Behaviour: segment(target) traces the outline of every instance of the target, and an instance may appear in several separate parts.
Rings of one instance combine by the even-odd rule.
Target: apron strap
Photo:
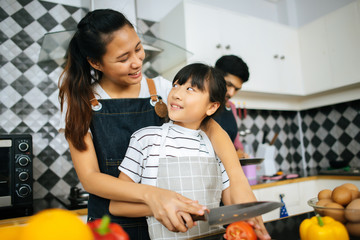
[[[200,134],[204,140],[204,141],[206,145],[206,147],[211,157],[216,157],[216,153],[215,153],[213,148],[211,142],[208,137],[205,133],[206,132],[200,131]]]
[[[95,107],[100,104],[99,103],[98,101],[93,93],[91,93],[90,96],[91,97],[90,102],[93,107]]]
[[[159,158],[166,158],[165,143],[166,137],[168,133],[169,129],[170,123],[166,123],[162,125],[161,137],[160,148],[160,154]]]
[[[157,95],[156,88],[153,79],[147,78],[147,82],[151,99],[150,103],[153,105],[156,113],[160,118],[164,118],[168,116],[168,112],[166,104],[162,101],[162,98]]]
[[[91,107],[93,110],[94,111],[98,111],[102,109],[102,104],[99,102],[98,101],[93,93],[93,91],[90,96],[91,100],[90,98]]]
[[[157,102],[158,100],[158,98],[155,85],[153,79],[149,78],[146,78],[148,86],[151,99],[153,102]]]

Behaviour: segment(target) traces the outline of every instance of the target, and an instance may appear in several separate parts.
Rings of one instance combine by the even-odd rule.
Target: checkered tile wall
[[[307,168],[330,168],[329,159],[350,159],[349,165],[353,167],[360,167],[360,100],[349,102],[297,112],[287,111],[248,110],[248,116],[242,122],[239,130],[250,129],[251,133],[242,139],[252,144],[255,151],[261,141],[265,131],[270,132],[267,136],[267,142],[270,142],[275,133],[279,133],[278,137],[274,144],[276,148],[276,164],[279,170],[298,170],[303,168],[302,157],[302,152],[300,136],[300,130],[302,131],[304,150],[305,148],[305,160]]]
[[[31,0],[0,0],[0,129],[0,133],[30,133],[33,137],[34,163],[34,198],[42,198],[52,195],[64,195],[69,193],[71,186],[80,185],[72,164],[67,144],[62,135],[57,132],[60,114],[59,109],[57,84],[59,76],[62,70],[61,63],[54,61],[50,61],[38,63],[40,48],[45,33],[74,29],[77,23],[85,14],[87,10],[43,1]],[[334,156],[339,157],[350,157],[352,166],[359,165],[359,133],[360,123],[359,108],[360,102],[356,101],[327,107],[298,112],[286,111],[248,110],[248,117],[242,121],[240,128],[247,128],[251,130],[251,134],[242,139],[252,144],[255,150],[260,142],[264,130],[269,131],[268,142],[275,132],[279,132],[279,136],[275,143],[277,149],[276,160],[279,168],[283,170],[301,169],[301,149],[298,118],[299,113],[301,117],[306,155],[306,160],[310,167],[328,167],[327,159]],[[138,27],[143,33],[156,35],[156,23],[139,20]],[[156,75],[155,71],[148,74]]]
[[[360,168],[360,100],[350,102],[304,111],[301,112],[303,139],[305,150],[305,158],[308,165],[310,167],[324,168],[329,166],[329,160],[346,159],[350,160],[349,166]]]
[[[42,198],[50,195],[64,195],[70,192],[70,187],[79,184],[79,182],[73,167],[68,150],[68,146],[62,135],[57,132],[60,117],[57,84],[62,68],[58,62],[50,61],[38,63],[38,59],[43,39],[45,33],[74,29],[77,23],[85,14],[89,10],[42,1],[24,0],[1,0],[0,11],[0,53],[0,133],[29,133],[33,136],[34,165],[34,198]]]

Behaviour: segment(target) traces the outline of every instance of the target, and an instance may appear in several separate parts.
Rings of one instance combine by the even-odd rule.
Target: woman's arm
[[[227,173],[230,180],[231,201],[233,204],[247,202],[252,201],[256,201],[256,198],[241,167],[239,159],[233,143],[228,135],[214,119],[210,119],[205,129],[204,130],[210,140],[217,155],[221,160],[225,168]]]
[[[111,214],[116,216],[137,217],[151,216],[153,215],[150,208],[145,204],[141,203],[134,203],[121,201],[111,200],[109,206],[109,210]],[[133,182],[132,179],[122,172],[121,172],[119,176],[119,179],[129,182]]]
[[[243,171],[233,143],[228,135],[214,119],[210,119],[205,128],[203,129],[208,136],[212,144],[217,156],[220,158],[225,168],[229,178],[230,182],[230,198],[231,204],[242,203],[254,201],[258,201],[257,200],[253,192]],[[270,239],[270,238],[264,225],[261,216],[250,220],[254,225],[256,229],[257,235],[260,239]]]
[[[178,231],[185,232],[187,229],[182,220],[178,216],[177,212],[182,211],[194,214],[204,214],[204,207],[200,205],[195,201],[188,199],[177,193],[167,190],[158,188],[143,184],[138,184],[121,180],[117,178],[100,172],[94,147],[90,133],[88,133],[84,138],[88,150],[84,151],[79,151],[72,145],[71,141],[68,141],[71,155],[73,163],[79,179],[86,191],[101,197],[120,201],[133,202],[145,204],[150,208],[155,218],[171,231]]]

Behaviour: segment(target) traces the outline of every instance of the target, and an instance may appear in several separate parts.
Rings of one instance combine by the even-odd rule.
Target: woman
[[[148,83],[141,73],[142,63],[145,57],[145,53],[140,40],[131,24],[121,13],[108,9],[91,11],[79,22],[77,30],[69,45],[67,63],[59,83],[60,90],[59,95],[63,112],[66,112],[61,128],[65,129],[65,136],[68,142],[73,163],[79,179],[83,186],[90,194],[88,205],[88,219],[92,220],[108,214],[109,199],[132,202],[144,203],[149,206],[155,218],[170,230],[185,232],[187,228],[177,213],[181,211],[194,214],[203,214],[205,208],[193,201],[173,192],[158,188],[122,181],[118,179],[119,172],[117,168],[124,156],[131,134],[142,127],[153,125],[161,125],[164,121],[157,114],[162,115],[165,101],[172,84],[161,78],[156,78]],[[236,159],[236,153],[231,147],[231,142],[226,133],[213,121],[207,127],[206,132],[213,144],[216,152],[221,157],[227,155],[226,159]],[[124,218],[111,216],[113,222],[118,222],[129,234],[131,239],[148,239],[148,233],[145,218]],[[239,175],[235,171],[240,164],[236,161],[228,161],[223,164],[228,169],[233,167],[234,171],[229,172],[229,177]],[[244,186],[248,193],[240,201],[248,201],[255,200],[248,184]],[[230,142],[227,147],[222,145],[224,141]],[[231,197],[240,196],[235,191]],[[149,91],[153,91],[151,100]],[[238,179],[239,183],[245,179]],[[151,105],[157,101],[156,106]],[[227,154],[233,150],[232,155]]]

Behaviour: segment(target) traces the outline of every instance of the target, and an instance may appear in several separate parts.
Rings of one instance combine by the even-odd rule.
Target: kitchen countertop
[[[315,214],[312,212],[308,212],[310,213],[305,213],[288,217],[278,219],[270,221],[265,223],[265,227],[272,238],[272,240],[295,240],[300,239],[299,232],[299,228],[300,224],[303,220],[307,218],[311,218]],[[192,240],[198,239],[205,240],[224,240],[223,235],[226,231],[224,230],[217,233],[207,235],[194,238]]]
[[[35,199],[34,202],[33,207],[27,215],[29,216],[20,215],[14,216],[10,215],[6,216],[6,213],[0,209],[0,227],[13,225],[18,224],[24,224],[32,214],[34,214],[42,210],[50,208],[61,208],[66,209],[61,203],[54,198],[50,199]],[[317,172],[308,172],[305,174],[300,173],[298,178],[291,179],[277,180],[265,180],[257,179],[256,183],[251,185],[252,190],[287,184],[312,180],[321,179],[330,179],[353,180],[360,180],[360,176],[348,176],[318,175]],[[72,211],[79,215],[87,215],[87,208],[71,210]],[[289,224],[294,224],[293,221],[295,220],[289,220]],[[276,221],[270,221],[275,223]]]
[[[270,235],[272,240],[300,240],[299,227],[302,221],[306,219],[310,218],[314,216],[314,212],[309,212],[287,217],[281,218],[267,222],[265,222],[265,226],[267,230]],[[225,230],[204,236],[193,238],[190,240],[224,240],[223,235],[225,232]],[[360,237],[350,237],[350,240],[360,240]]]

